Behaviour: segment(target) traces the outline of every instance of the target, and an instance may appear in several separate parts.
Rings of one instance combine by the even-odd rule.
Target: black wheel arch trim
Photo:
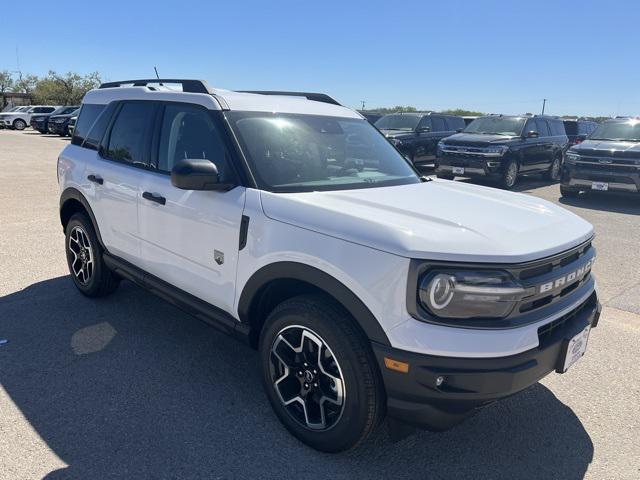
[[[64,231],[65,225],[62,213],[65,205],[70,200],[75,200],[81,204],[88,214],[99,242],[102,248],[105,248],[95,216],[90,206],[88,201],[80,191],[73,187],[68,187],[61,194],[59,205],[60,219]]]
[[[341,304],[353,317],[370,340],[381,344],[390,346],[390,342],[382,327],[368,307],[346,286],[334,277],[319,269],[303,263],[283,261],[267,265],[254,272],[243,288],[238,305],[238,313],[241,323],[250,324],[250,312],[254,300],[263,287],[276,280],[298,280],[313,285],[328,294]]]

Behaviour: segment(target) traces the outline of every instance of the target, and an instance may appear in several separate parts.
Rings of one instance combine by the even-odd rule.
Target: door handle
[[[142,195],[144,199],[146,199],[150,201],[155,202],[159,204],[164,205],[166,204],[166,198],[160,195],[145,191]]]
[[[93,174],[91,174],[86,178],[90,181],[97,184],[102,185],[104,182],[104,180],[100,177]]]

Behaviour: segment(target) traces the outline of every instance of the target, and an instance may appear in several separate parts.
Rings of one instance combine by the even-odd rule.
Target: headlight
[[[566,163],[573,164],[580,158],[578,154],[571,152],[567,152],[565,157]]]
[[[508,150],[508,146],[502,145],[498,146],[491,146],[487,148],[486,149],[486,153],[494,154],[497,156],[501,156],[505,154]]]
[[[398,139],[392,138],[388,138],[389,142],[393,144],[394,146],[398,147],[402,145],[402,141]]]
[[[54,120],[54,122],[60,124],[60,123],[64,123],[65,120],[63,119],[58,119]]]
[[[418,285],[418,296],[423,307],[435,317],[464,319],[475,318],[503,318],[508,316],[519,301],[524,297],[526,291],[508,272],[495,271],[446,270],[433,270],[426,273]]]

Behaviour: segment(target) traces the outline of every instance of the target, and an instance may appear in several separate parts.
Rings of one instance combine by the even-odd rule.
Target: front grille
[[[538,337],[540,346],[543,346],[555,335],[553,334],[566,325],[585,309],[593,306],[596,301],[595,292],[584,302],[572,311],[538,328]]]
[[[526,269],[526,267],[519,271],[518,279],[525,280],[551,272],[574,262],[584,256],[592,247],[592,242],[590,241],[582,245],[562,254],[552,257],[545,261],[546,260],[539,261],[537,265]]]

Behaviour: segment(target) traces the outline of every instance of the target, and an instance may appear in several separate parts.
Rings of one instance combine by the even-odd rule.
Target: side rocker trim
[[[305,264],[294,262],[277,262],[265,266],[255,272],[247,282],[243,288],[238,307],[238,314],[242,324],[251,325],[250,313],[253,301],[257,293],[270,282],[276,280],[298,280],[314,285],[336,299],[353,317],[370,340],[385,345],[390,346],[389,340],[377,319],[362,301],[347,287],[337,279],[323,271]]]

